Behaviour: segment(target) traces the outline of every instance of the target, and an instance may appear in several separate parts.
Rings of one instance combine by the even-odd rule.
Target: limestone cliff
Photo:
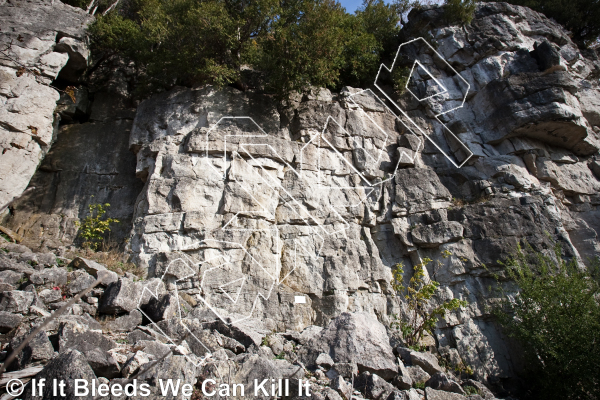
[[[393,315],[404,312],[391,291],[392,268],[400,262],[409,267],[431,257],[427,272],[443,285],[439,301],[454,298],[468,300],[469,307],[446,318],[435,330],[435,347],[453,361],[471,365],[479,378],[495,381],[513,376],[519,361],[490,317],[488,307],[495,298],[493,273],[502,272],[499,263],[526,240],[538,250],[547,250],[555,240],[562,244],[565,257],[575,257],[584,262],[600,254],[600,195],[600,165],[596,158],[600,144],[600,62],[594,51],[580,51],[560,26],[531,10],[502,3],[479,4],[472,24],[466,27],[447,26],[438,7],[411,13],[402,42],[422,37],[434,50],[412,44],[402,49],[395,67],[415,66],[402,60],[419,60],[421,71],[410,76],[406,85],[414,92],[398,94],[383,75],[370,90],[345,87],[339,94],[320,88],[280,106],[267,95],[228,88],[176,88],[143,101],[134,112],[116,90],[95,93],[88,122],[61,126],[57,141],[30,184],[43,188],[15,204],[6,223],[32,244],[41,243],[52,249],[74,241],[73,221],[83,217],[90,194],[110,203],[127,223],[119,235],[129,238],[128,251],[152,278],[160,278],[214,313],[231,318],[250,316],[262,320],[268,330],[300,330],[309,325],[325,325],[344,312],[366,311],[388,325]],[[136,162],[127,155],[126,146],[136,155]],[[17,182],[7,172],[4,181]],[[51,116],[44,124],[51,133]],[[24,184],[12,190],[16,195]]]

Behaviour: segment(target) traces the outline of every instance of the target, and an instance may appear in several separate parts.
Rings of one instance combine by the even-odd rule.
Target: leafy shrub
[[[514,297],[505,293],[501,305],[494,313],[508,334],[522,343],[527,369],[527,378],[531,385],[531,397],[543,399],[595,399],[600,398],[600,331],[600,284],[597,261],[587,268],[578,264],[575,260],[568,262],[562,259],[560,246],[556,244],[552,256],[547,256],[528,245],[524,248],[519,247],[516,255],[504,263],[508,276],[518,285],[519,293]]]
[[[404,67],[396,66],[392,72],[392,79],[394,87],[395,92],[400,95],[406,92],[406,86],[409,80],[410,76],[410,70],[408,67]]]
[[[109,203],[103,204],[89,204],[89,215],[81,222],[75,222],[79,229],[78,235],[84,240],[82,245],[86,248],[89,248],[95,251],[100,247],[104,238],[104,234],[108,231],[110,231],[110,224],[119,222],[117,219],[109,218],[102,220],[102,216],[106,213],[106,208],[110,207]]]
[[[478,395],[480,395],[480,393],[478,389],[476,387],[472,386],[463,386],[463,388],[467,396]]]
[[[402,264],[397,264],[394,270],[392,271],[393,275],[392,287],[396,293],[402,296],[406,302],[408,310],[408,321],[401,320],[394,323],[394,327],[400,328],[403,338],[408,346],[413,346],[418,345],[426,331],[430,333],[432,332],[439,318],[445,316],[447,312],[456,310],[467,305],[466,301],[455,299],[443,302],[441,305],[434,307],[430,304],[439,287],[439,282],[428,279],[425,274],[425,268],[432,260],[428,258],[424,258],[421,263],[415,265],[413,275],[410,280],[408,286],[404,287],[404,270]],[[449,257],[450,253],[444,253],[443,258]]]
[[[453,23],[457,23],[461,25],[466,25],[470,24],[473,18],[476,8],[478,0],[445,0],[444,7],[444,14],[447,20]]]

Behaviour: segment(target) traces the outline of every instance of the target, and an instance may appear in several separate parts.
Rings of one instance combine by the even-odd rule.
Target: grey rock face
[[[91,331],[86,327],[75,322],[62,322],[59,328],[59,349],[61,353],[73,349],[81,352],[96,375],[108,378],[112,378],[120,376],[120,369],[118,364],[112,357],[108,351],[118,346],[115,342],[105,337],[100,333]]]
[[[321,353],[328,353],[335,362],[356,363],[360,371],[366,371],[375,373],[385,379],[392,379],[397,373],[397,366],[384,326],[378,321],[367,313],[344,313],[331,322],[328,327],[323,330],[319,336],[309,342],[305,348],[301,349],[299,357],[307,365],[315,365],[317,359]]]
[[[392,314],[403,316],[404,307],[391,292],[392,267],[401,262],[409,272],[424,256],[434,260],[426,274],[441,283],[439,301],[457,298],[469,301],[469,308],[448,314],[435,328],[436,345],[474,368],[477,378],[510,378],[518,368],[501,333],[490,320],[486,307],[496,299],[487,289],[504,258],[526,241],[543,250],[551,245],[546,232],[564,244],[565,256],[585,260],[600,253],[599,175],[596,158],[600,128],[598,63],[579,51],[561,26],[527,9],[500,3],[481,3],[470,27],[446,26],[441,9],[415,10],[403,32],[407,37],[430,36],[445,59],[470,83],[464,106],[440,117],[474,155],[460,170],[449,163],[440,151],[460,160],[465,151],[431,116],[461,103],[463,91],[452,72],[425,55],[423,62],[449,90],[443,101],[416,102],[409,96],[400,97],[399,104],[427,133],[427,138],[410,131],[369,93],[346,87],[340,94],[318,89],[306,96],[290,100],[289,109],[278,108],[268,96],[226,88],[178,88],[143,101],[136,114],[118,93],[95,93],[92,107],[85,89],[77,89],[77,103],[63,103],[57,111],[64,118],[57,140],[30,183],[39,189],[17,202],[6,224],[25,235],[25,242],[55,248],[74,241],[77,230],[74,223],[85,216],[90,199],[74,204],[72,198],[94,198],[93,202],[111,202],[108,215],[123,222],[113,230],[118,239],[131,238],[128,250],[152,278],[165,277],[164,299],[178,291],[194,309],[186,320],[206,345],[188,344],[195,355],[259,348],[268,333],[328,324],[345,313],[367,313],[388,325]],[[0,141],[6,153],[1,156],[0,199],[7,181],[18,194],[56,134],[53,113],[57,95],[28,75],[16,78],[14,64],[0,68],[2,107],[0,125],[10,128]],[[40,69],[45,83],[60,74],[64,80],[81,67],[87,51],[77,42],[88,17],[61,4],[14,2],[1,7],[0,16],[16,32],[26,24],[27,65]],[[302,357],[313,363],[322,352],[337,362],[327,375],[352,377],[352,373],[336,373],[340,364],[356,362],[361,372],[370,371],[387,378],[397,373],[395,359],[384,343],[400,341],[393,330],[381,333],[380,325],[363,321],[378,333],[310,328],[298,336]],[[109,285],[98,306],[101,313],[132,313],[114,323],[115,330],[124,330],[139,320],[135,310],[142,285],[122,279]],[[20,260],[40,261],[40,256],[24,248],[20,257],[0,255],[0,270],[46,282],[45,270],[37,271]],[[400,388],[439,370],[433,363],[407,367],[394,382]],[[260,130],[246,125],[217,124],[225,115],[251,116],[268,135],[259,140],[247,138]],[[27,294],[2,294],[0,309],[30,313]],[[168,306],[159,309],[159,326],[181,340],[184,336]],[[39,294],[49,308],[61,306],[54,293]],[[232,324],[216,321],[213,311],[226,318],[252,317]],[[209,319],[199,318],[205,300],[213,306]],[[201,278],[224,260],[228,261],[218,275]],[[291,357],[282,341],[268,346]],[[418,83],[432,90],[432,80],[420,75]],[[373,163],[373,149],[383,149],[379,163]],[[38,128],[38,141],[32,140],[29,125]],[[320,147],[315,144],[319,135],[330,144]],[[21,112],[36,103],[35,113]],[[323,342],[343,338],[337,345]],[[253,280],[238,280],[248,274]]]
[[[429,387],[425,387],[425,396],[427,400],[465,400],[466,398],[465,396],[455,393],[438,390],[433,389]]]
[[[113,314],[126,312],[130,312],[136,308],[142,292],[142,285],[127,278],[122,278],[108,286],[100,300],[98,311],[102,313],[109,314]]]
[[[81,399],[92,400],[91,391],[88,396],[76,397],[75,392],[74,379],[82,379],[88,382],[92,382],[96,377],[94,373],[86,361],[85,357],[78,350],[67,350],[55,358],[45,365],[44,369],[35,376],[35,380],[46,379],[46,382],[51,382],[55,379],[58,381],[63,380],[66,384],[65,389],[66,399],[70,400]],[[52,398],[52,385],[46,385],[43,391],[43,398]],[[31,393],[31,389],[29,386],[23,394],[24,399],[30,400],[35,398]]]
[[[85,89],[76,90],[77,103],[73,103],[70,98],[64,98],[57,110],[65,119],[57,131],[56,141],[31,179],[30,186],[36,186],[36,191],[27,194],[15,203],[15,211],[9,218],[6,225],[16,231],[23,232],[24,243],[33,248],[44,247],[54,249],[74,243],[78,228],[74,223],[87,217],[89,203],[111,203],[105,217],[119,219],[120,223],[111,225],[111,237],[119,242],[130,234],[134,204],[143,184],[135,175],[135,155],[130,152],[128,140],[134,113],[123,97],[115,93],[99,92],[93,94],[93,108],[88,106],[90,94]],[[73,198],[81,198],[80,202],[73,202]]]
[[[36,296],[32,293],[24,291],[12,290],[14,291],[5,291],[0,294],[0,311],[15,313],[27,313],[31,305],[33,305]]]
[[[58,76],[61,70],[71,59],[70,55],[57,52],[55,48],[57,34],[68,35],[71,43],[82,51],[86,48],[83,38],[86,27],[93,18],[82,10],[62,4],[39,0],[31,2],[17,1],[3,4],[0,10],[0,23],[5,27],[2,32],[2,43],[14,42],[7,52],[10,57],[17,60],[18,65],[5,56],[0,63],[1,103],[0,118],[3,127],[0,142],[1,153],[0,164],[4,173],[0,175],[0,204],[5,204],[24,190],[55,137],[55,121],[53,113],[60,94],[47,85]],[[41,72],[40,77],[28,72],[20,76],[16,75],[17,70],[22,66]],[[36,129],[34,134],[30,126]]]
[[[431,387],[432,389],[439,390],[456,393],[463,395],[465,395],[465,393],[461,386],[456,382],[448,378],[443,372],[438,372],[433,374],[429,380],[425,383],[427,387]]]
[[[422,247],[436,247],[442,244],[460,240],[463,236],[463,228],[460,223],[453,221],[444,221],[428,225],[422,225],[417,227],[411,231],[411,236],[414,244],[420,245]]]
[[[50,268],[35,273],[30,276],[31,282],[36,285],[49,286],[61,286],[67,284],[67,273],[64,269],[58,268]]]
[[[8,312],[4,311],[0,311],[0,333],[5,333],[9,332],[13,329],[19,325],[23,318],[21,315]]]
[[[44,363],[54,357],[54,349],[45,331],[42,330],[33,338],[17,356],[13,362],[8,368],[10,370],[19,370],[25,368],[26,365],[33,362],[39,362]],[[11,341],[9,347],[9,353],[18,347],[33,330],[34,329],[29,329],[25,326],[20,326],[15,333],[14,337]]]
[[[390,394],[396,390],[394,386],[390,384],[376,374],[372,374],[367,372],[362,372],[354,381],[354,388],[364,394],[368,399],[377,400],[386,400]]]
[[[125,332],[132,331],[138,326],[142,324],[142,315],[139,310],[136,309],[131,311],[128,315],[124,315],[119,317],[112,321],[106,324],[106,328],[110,331],[117,332]]]
[[[411,359],[412,365],[416,366],[420,366],[423,370],[432,375],[443,371],[439,364],[437,358],[433,354],[429,353],[424,353],[413,351],[411,354]]]

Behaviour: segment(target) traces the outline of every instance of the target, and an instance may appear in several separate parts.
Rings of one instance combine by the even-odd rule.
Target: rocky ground
[[[178,379],[193,386],[193,394],[167,397],[192,398],[212,397],[202,394],[202,383],[208,379],[205,391],[210,394],[211,384],[236,383],[245,385],[246,397],[267,398],[262,391],[254,397],[254,379],[290,379],[289,399],[298,397],[298,378],[310,381],[311,398],[332,400],[356,398],[379,400],[410,399],[494,399],[492,392],[481,383],[440,366],[439,354],[415,351],[401,346],[392,349],[386,328],[368,313],[343,313],[324,327],[310,326],[301,331],[271,332],[258,320],[250,319],[231,324],[225,323],[190,297],[180,296],[179,307],[174,307],[170,294],[140,298],[137,288],[151,284],[127,273],[122,277],[93,261],[81,258],[70,260],[50,252],[37,254],[24,246],[4,241],[0,246],[0,326],[2,349],[0,360],[4,360],[32,331],[53,313],[101,277],[104,282],[93,289],[46,326],[25,348],[8,367],[0,381],[5,385],[9,378],[20,377],[23,381],[58,378],[67,380],[66,398],[74,399],[74,379],[96,380],[100,383],[127,385],[135,380],[149,384],[152,398],[162,397],[157,379]],[[24,398],[31,398],[31,387],[27,386]],[[5,393],[3,400],[13,398]]]

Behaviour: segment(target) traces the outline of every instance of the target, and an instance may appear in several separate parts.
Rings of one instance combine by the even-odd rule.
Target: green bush
[[[456,23],[462,25],[466,25],[470,24],[473,18],[476,8],[478,0],[445,0],[444,7],[444,14],[447,20],[452,23]]]
[[[519,292],[516,296],[504,295],[503,305],[495,310],[495,314],[508,334],[520,342],[524,353],[528,386],[531,391],[531,397],[542,399],[600,399],[600,297],[600,287],[597,263],[587,268],[578,265],[576,261],[566,262],[561,256],[560,246],[556,246],[552,256],[547,256],[527,245],[524,249],[520,247],[515,256],[504,263],[508,275],[518,286]]]
[[[404,286],[404,270],[402,264],[397,264],[392,272],[393,276],[392,287],[399,296],[403,297],[408,309],[408,319],[392,323],[392,327],[400,328],[403,338],[408,346],[418,346],[425,332],[432,333],[439,318],[445,316],[448,311],[453,311],[466,306],[468,302],[455,299],[446,301],[435,307],[432,304],[432,299],[439,289],[439,282],[428,279],[425,274],[425,268],[432,260],[428,258],[424,258],[421,263],[415,265],[413,269],[413,274],[409,282],[408,286]],[[450,253],[443,253],[444,258],[450,256]]]
[[[589,45],[595,43],[598,39],[600,35],[600,0],[506,0],[509,3],[528,7],[545,14],[548,17],[554,19],[573,33],[573,39],[583,45]]]
[[[89,204],[89,215],[81,222],[76,222],[76,224],[79,228],[78,234],[83,240],[83,247],[92,249],[92,250],[96,251],[102,243],[106,232],[110,231],[110,223],[119,223],[118,219],[108,218],[104,220],[101,219],[106,212],[106,208],[110,206],[109,202],[104,204]]]

